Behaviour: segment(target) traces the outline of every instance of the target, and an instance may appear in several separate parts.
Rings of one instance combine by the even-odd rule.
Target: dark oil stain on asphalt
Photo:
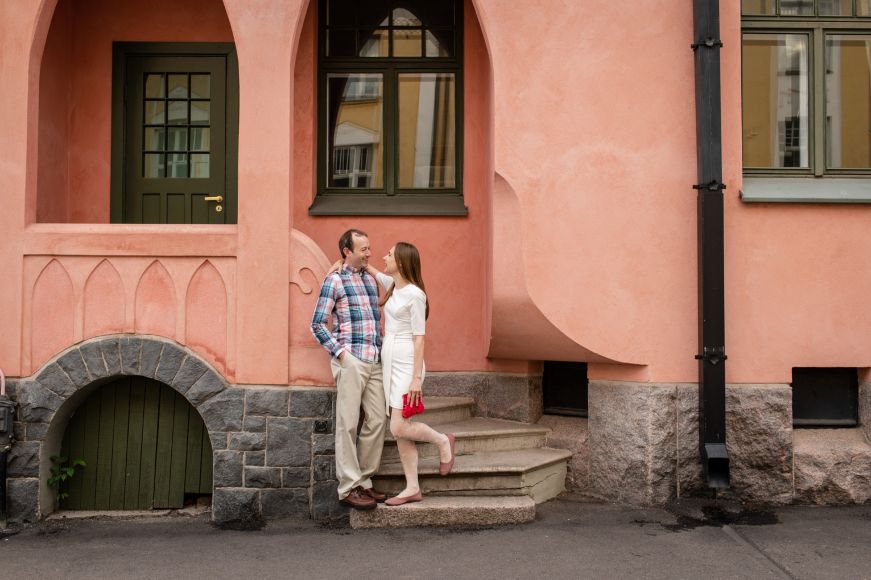
[[[738,511],[731,511],[717,505],[706,505],[701,507],[701,517],[693,516],[674,509],[667,510],[675,516],[675,523],[664,523],[659,521],[643,520],[632,520],[640,526],[655,524],[668,531],[677,532],[689,531],[701,527],[722,527],[726,525],[756,526],[771,525],[780,523],[775,513],[764,509],[752,507],[743,507]]]

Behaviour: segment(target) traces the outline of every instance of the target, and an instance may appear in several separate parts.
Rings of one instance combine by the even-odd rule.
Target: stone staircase
[[[499,419],[473,417],[474,399],[465,397],[428,397],[426,401],[426,410],[419,419],[440,431],[455,434],[457,458],[452,473],[444,478],[438,474],[439,460],[437,447],[431,444],[418,444],[419,460],[419,479],[424,496],[423,501],[396,507],[379,506],[374,510],[365,511],[351,510],[351,526],[357,528],[435,526],[487,526],[522,523],[534,520],[536,504],[555,497],[565,489],[566,463],[571,451],[544,447],[549,430],[539,426]],[[395,440],[387,434],[381,467],[374,480],[376,488],[393,496],[404,488],[404,477]]]

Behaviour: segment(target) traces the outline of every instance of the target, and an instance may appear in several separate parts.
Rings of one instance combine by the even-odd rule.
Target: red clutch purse
[[[403,397],[402,418],[409,418],[414,415],[424,412],[424,406],[422,398],[423,397],[419,398],[417,404],[413,405],[409,405],[408,400],[408,394],[404,394]]]

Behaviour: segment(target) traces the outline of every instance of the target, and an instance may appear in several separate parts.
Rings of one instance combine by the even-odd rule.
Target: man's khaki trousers
[[[331,362],[332,373],[336,381],[337,391],[335,437],[335,457],[339,499],[344,498],[354,487],[361,486],[367,489],[372,487],[371,478],[379,467],[387,423],[386,405],[382,377],[381,363],[366,363],[354,357],[346,349],[341,361],[333,358]],[[358,438],[357,430],[361,405],[364,413],[364,422]]]

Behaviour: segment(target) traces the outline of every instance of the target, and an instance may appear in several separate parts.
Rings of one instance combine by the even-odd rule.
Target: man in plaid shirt
[[[339,481],[338,492],[340,503],[359,509],[372,509],[387,496],[372,488],[371,478],[379,467],[387,422],[385,397],[380,359],[381,339],[379,300],[377,282],[366,270],[371,253],[367,233],[351,228],[340,238],[339,248],[345,262],[339,271],[328,274],[323,282],[311,325],[314,336],[332,355],[331,367],[337,388],[335,437],[336,472]],[[357,429],[361,404],[364,412],[363,428],[357,438]]]

